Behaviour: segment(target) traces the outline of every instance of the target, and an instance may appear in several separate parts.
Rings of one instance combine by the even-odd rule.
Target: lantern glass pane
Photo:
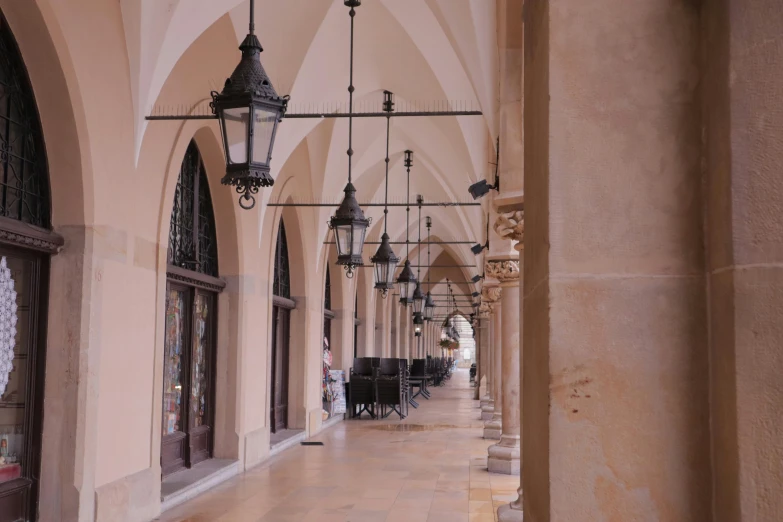
[[[351,254],[350,248],[351,246],[351,225],[337,225],[335,229],[336,242],[338,251],[338,256],[347,255]]]
[[[406,300],[408,296],[408,284],[405,282],[399,282],[398,284],[399,288],[400,300]]]
[[[407,283],[407,295],[409,299],[409,301],[414,292],[416,286],[416,282],[415,281]]]
[[[354,223],[353,228],[354,230],[353,235],[352,254],[357,255],[361,255],[362,253],[365,238],[366,228],[365,224],[358,224]]]
[[[431,321],[432,320],[434,308],[432,307],[425,307],[424,310],[424,318],[429,321]]]
[[[225,131],[226,151],[230,163],[237,164],[246,163],[248,160],[247,153],[248,127],[250,107],[238,107],[236,108],[228,108],[223,111],[223,122]]]
[[[262,108],[255,107],[254,112],[253,153],[252,161],[256,163],[268,164],[269,156],[272,153],[270,149],[275,128],[277,121],[277,112]]]
[[[413,300],[414,313],[421,313],[422,311],[423,306],[424,302],[424,299],[417,299],[419,298]]]

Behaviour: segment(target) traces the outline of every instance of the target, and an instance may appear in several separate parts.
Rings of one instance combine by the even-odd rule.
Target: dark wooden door
[[[287,428],[288,410],[289,343],[290,333],[290,310],[277,306],[273,306],[272,359],[272,368],[270,414],[270,425],[273,433]]]
[[[48,259],[38,254],[0,246],[0,310],[4,324],[0,336],[0,349],[12,354],[10,368],[2,360],[9,361],[7,354],[0,359],[3,384],[7,381],[0,395],[0,456],[4,460],[0,467],[0,522],[31,521],[37,519],[37,498],[40,464],[42,417],[42,405],[45,352],[44,348],[46,313],[44,297],[48,280]]]
[[[164,373],[161,452],[161,467],[163,477],[212,457],[213,415],[215,337],[214,333],[216,296],[212,293],[169,282],[167,290],[164,353]]]

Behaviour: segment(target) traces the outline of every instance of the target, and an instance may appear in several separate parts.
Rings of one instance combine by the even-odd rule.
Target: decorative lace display
[[[14,288],[14,281],[11,276],[11,272],[7,265],[7,260],[4,255],[0,261],[0,396],[5,393],[10,373],[13,369],[14,349],[16,340],[17,308],[16,298],[17,294]]]

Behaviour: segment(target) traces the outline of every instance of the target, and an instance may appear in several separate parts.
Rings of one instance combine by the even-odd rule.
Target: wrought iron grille
[[[285,228],[281,219],[278,232],[275,255],[275,261],[273,291],[274,295],[290,299],[290,283],[289,260]]]
[[[4,18],[0,14],[0,215],[45,228],[50,228],[50,208],[48,166],[40,121],[32,89],[22,58],[12,34]]]
[[[191,141],[183,160],[176,188],[170,224],[168,262],[173,265],[216,277],[218,276],[218,264],[214,214],[206,175],[202,159],[195,142]]]
[[[328,265],[326,269],[325,287],[324,310],[331,310],[331,290],[330,273]]]

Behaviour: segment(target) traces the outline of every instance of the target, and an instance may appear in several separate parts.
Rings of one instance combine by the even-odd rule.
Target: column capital
[[[506,283],[518,283],[520,277],[519,260],[509,259],[504,260],[490,260],[485,262],[485,273],[487,277],[497,279],[501,284]]]

